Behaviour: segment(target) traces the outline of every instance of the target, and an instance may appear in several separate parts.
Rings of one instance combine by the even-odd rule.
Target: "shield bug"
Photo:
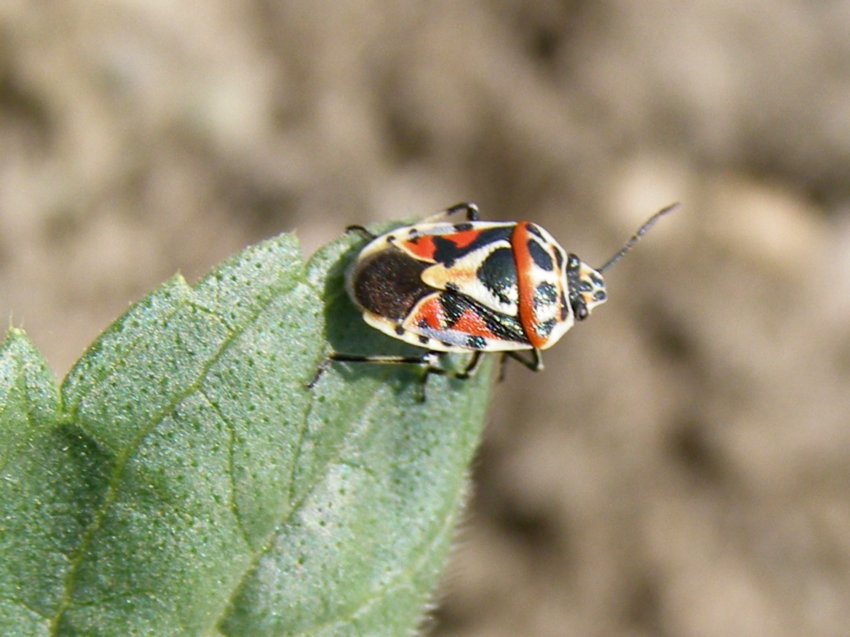
[[[476,204],[462,202],[420,222],[376,236],[361,226],[349,226],[348,231],[361,233],[367,240],[346,275],[346,290],[367,324],[389,336],[427,351],[417,356],[356,355],[332,352],[319,368],[311,387],[331,362],[415,365],[425,369],[425,380],[429,374],[444,374],[466,379],[476,371],[484,353],[494,351],[515,359],[533,371],[543,370],[542,351],[552,346],[577,322],[586,319],[594,308],[608,300],[603,273],[617,263],[661,217],[677,208],[678,204],[667,206],[650,217],[624,245],[602,266],[595,268],[565,250],[545,229],[531,222],[481,222]],[[472,354],[461,371],[447,371],[440,363],[440,357],[449,352]],[[466,221],[455,223],[445,218],[463,212]]]

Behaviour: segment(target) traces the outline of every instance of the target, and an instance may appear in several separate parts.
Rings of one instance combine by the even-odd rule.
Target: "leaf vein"
[[[217,404],[209,398],[204,390],[200,388],[199,392],[215,413],[228,429],[228,466],[227,471],[229,480],[230,490],[229,507],[242,537],[250,549],[254,550],[254,545],[249,536],[240,512],[237,501],[237,487],[235,477],[235,463],[234,459],[235,451],[235,443],[236,433],[235,426],[228,417],[225,416]]]

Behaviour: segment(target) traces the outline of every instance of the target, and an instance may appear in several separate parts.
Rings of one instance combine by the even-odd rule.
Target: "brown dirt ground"
[[[547,355],[547,372],[535,377],[515,365],[499,389],[475,472],[475,496],[448,571],[431,632],[446,637],[558,636],[837,637],[850,634],[850,102],[850,1],[752,0],[746,3],[601,0],[454,1],[207,0],[203,3],[69,0],[60,3],[7,0],[0,4],[0,317],[24,327],[61,377],[89,342],[123,309],[178,269],[193,279],[225,256],[272,233],[296,228],[308,253],[348,223],[423,216],[460,200],[475,199],[489,218],[537,220],[583,258],[600,263],[657,207],[681,199],[685,208],[659,226],[609,277],[610,301]]]

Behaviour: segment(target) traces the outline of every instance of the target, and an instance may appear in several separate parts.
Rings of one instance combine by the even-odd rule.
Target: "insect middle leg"
[[[480,367],[483,360],[483,352],[479,350],[473,352],[473,353],[462,371],[454,373],[453,376],[459,379],[468,379],[473,377],[477,372]]]
[[[479,218],[479,211],[476,203],[466,202],[454,205],[434,215],[424,219],[424,222],[432,222],[447,216],[462,212],[464,213],[467,221],[477,221]],[[346,227],[346,232],[353,233],[357,233],[369,240],[374,240],[377,236],[362,225],[350,225]]]
[[[544,369],[544,366],[540,349],[535,348],[531,350],[532,354],[531,360],[524,357],[517,351],[507,351],[503,352],[500,362],[500,366],[498,379],[500,382],[504,379],[505,373],[505,367],[507,359],[511,358],[519,362],[531,371],[538,372]]]
[[[423,220],[426,223],[436,221],[446,216],[448,216],[462,212],[464,213],[467,221],[477,221],[479,218],[479,210],[477,204],[470,202],[462,202],[454,205],[442,211]]]

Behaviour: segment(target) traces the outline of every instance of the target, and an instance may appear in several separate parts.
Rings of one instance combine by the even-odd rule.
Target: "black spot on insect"
[[[479,336],[468,336],[465,344],[467,348],[475,350],[483,349],[486,345],[486,341],[483,337]]]
[[[473,229],[473,223],[458,223],[453,225],[455,232],[465,232]]]
[[[563,252],[559,247],[555,247],[554,251],[555,255],[555,260],[557,269],[559,272],[563,269],[564,261],[565,256]]]
[[[568,258],[567,265],[568,270],[573,271],[580,269],[581,262],[579,258],[574,254],[569,254]]]
[[[534,235],[540,239],[545,242],[546,241],[543,235],[538,227],[534,224],[528,223],[526,226],[528,232]]]
[[[532,240],[528,240],[527,247],[530,255],[532,259],[537,266],[545,271],[551,271],[553,268],[553,263],[551,255],[536,241]]]
[[[503,228],[493,228],[479,232],[474,240],[464,247],[460,248],[453,242],[448,239],[438,236],[434,236],[433,240],[435,247],[434,257],[435,261],[441,263],[447,267],[452,267],[457,259],[476,250],[485,245],[491,244],[498,241],[510,242],[511,230],[510,226]]]
[[[441,236],[433,236],[432,239],[435,247],[434,258],[437,262],[442,263],[447,267],[452,267],[455,261],[460,254],[459,250],[455,243]]]
[[[350,277],[350,287],[355,301],[363,308],[388,319],[400,321],[406,317],[418,301],[432,290],[421,281],[421,273],[429,265],[412,258],[394,246],[377,252],[356,263]]]
[[[408,242],[415,245],[419,243],[420,237],[419,235],[413,235],[415,236],[411,236],[408,240]]]
[[[552,331],[556,323],[554,319],[550,319],[546,321],[536,325],[536,331],[540,337],[547,337]]]
[[[604,302],[607,298],[606,292],[602,290],[597,290],[594,295],[593,299],[597,302]]]
[[[600,275],[599,276],[596,272],[590,274],[590,278],[593,283],[598,287],[602,287],[604,284],[604,282]]]
[[[535,310],[554,304],[558,297],[557,290],[555,286],[549,283],[541,283],[535,290],[533,301]]]
[[[516,301],[517,291],[517,278],[515,261],[511,250],[507,248],[499,248],[488,255],[476,272],[476,276],[481,282],[501,303],[508,304]]]
[[[459,288],[456,283],[450,282],[446,282],[445,285],[445,289],[448,291],[455,293],[459,293]]]
[[[494,311],[462,295],[449,292],[445,292],[440,295],[440,303],[447,320],[447,327],[454,325],[466,311],[473,313],[482,320],[486,328],[498,339],[524,343],[529,342],[518,320],[514,317]]]
[[[528,339],[521,325],[516,317],[509,315],[493,311],[479,306],[477,310],[478,314],[483,321],[487,329],[498,339],[524,343],[528,343]]]
[[[401,336],[405,333],[405,329],[400,325],[396,325],[394,330],[396,334]]]
[[[439,299],[444,315],[446,318],[447,327],[451,327],[459,321],[464,312],[467,308],[467,304],[463,296],[452,293],[444,293],[439,295]]]
[[[419,335],[418,338],[419,342],[424,345],[428,344],[430,342],[430,338],[427,336],[423,335]]]
[[[578,285],[578,289],[583,292],[590,292],[593,290],[593,286],[588,282],[583,280],[581,281],[580,281]]]

